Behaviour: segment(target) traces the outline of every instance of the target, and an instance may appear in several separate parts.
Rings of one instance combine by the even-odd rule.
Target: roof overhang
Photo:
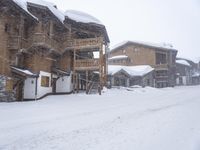
[[[25,78],[36,78],[39,76],[36,74],[31,72],[31,71],[24,69],[19,68],[17,67],[11,66],[11,72],[17,74],[17,75],[22,77]]]

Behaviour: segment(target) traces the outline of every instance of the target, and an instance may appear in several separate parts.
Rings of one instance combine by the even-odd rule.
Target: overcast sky
[[[111,47],[114,45],[126,40],[140,41],[158,43],[171,43],[175,48],[179,50],[178,55],[180,57],[184,57],[192,59],[200,58],[200,0],[118,0],[114,1],[108,0],[46,0],[52,2],[56,4],[58,8],[62,10],[71,9],[76,10],[83,11],[90,14],[94,16],[104,23],[107,29],[111,42]]]

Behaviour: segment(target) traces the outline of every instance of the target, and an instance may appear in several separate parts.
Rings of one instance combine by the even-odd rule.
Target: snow
[[[198,72],[194,72],[192,75],[192,77],[200,77],[200,73]]]
[[[130,41],[127,40],[125,41],[123,41],[111,47],[111,51],[120,47],[128,43]]]
[[[96,24],[103,25],[98,19],[86,13],[74,10],[68,10],[65,12],[65,16],[77,22],[88,23],[92,23]]]
[[[88,23],[92,23],[96,24],[103,25],[98,19],[86,13],[74,10],[68,10],[64,13],[58,9],[54,7],[55,5],[56,4],[43,0],[13,0],[14,2],[28,13],[35,18],[37,18],[31,14],[28,10],[27,7],[27,3],[30,3],[39,5],[47,7],[59,20],[63,23],[65,19],[65,17],[67,17],[77,22]]]
[[[176,63],[181,64],[186,66],[190,66],[188,67],[192,66],[185,60],[176,60]]]
[[[33,73],[28,70],[16,68],[17,67],[10,67],[16,70],[25,74],[33,76],[37,76],[37,75]]]
[[[113,75],[118,72],[122,70],[129,74],[129,75],[134,76],[143,76],[154,70],[155,69],[148,65],[129,66],[113,65],[108,65],[108,73],[109,75]]]
[[[135,88],[131,91],[128,91],[124,88],[118,89],[106,90],[101,96],[97,95],[91,95],[79,94],[73,95],[51,96],[39,101],[12,103],[0,103],[0,150],[50,150],[54,149],[59,150],[67,149],[72,150],[145,150],[200,150],[200,117],[199,119],[200,109],[199,90],[200,86],[189,86],[187,87],[180,87],[160,89],[156,89],[148,87],[144,88]]]
[[[61,12],[61,11],[54,7],[55,5],[55,4],[42,0],[27,0],[27,2],[43,6],[47,7],[59,20],[63,23],[65,19],[64,13]]]
[[[37,20],[39,19],[33,15],[28,11],[27,6],[27,0],[13,0],[13,2],[14,2],[20,7],[24,10],[31,16]]]
[[[125,59],[129,57],[125,55],[117,55],[119,56],[114,56],[108,59],[111,59],[109,60],[118,59]]]
[[[131,41],[125,40],[127,41],[124,41],[115,45],[111,48],[111,51],[118,49],[120,47],[125,45],[129,43],[133,43],[149,46],[159,48],[169,50],[174,50],[172,44],[164,43],[159,44],[155,43],[146,42],[140,41]]]
[[[37,18],[31,14],[28,10],[27,7],[27,3],[31,3],[47,7],[59,20],[63,23],[65,19],[64,13],[63,13],[59,10],[54,7],[55,5],[55,4],[42,0],[13,0],[14,2],[28,13],[35,18]]]

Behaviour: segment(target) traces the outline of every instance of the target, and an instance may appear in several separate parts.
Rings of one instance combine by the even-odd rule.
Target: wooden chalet
[[[0,78],[1,82],[0,87],[0,101],[31,99],[39,99],[49,94],[59,94],[70,93],[73,91],[86,90],[87,93],[96,88],[100,93],[102,86],[106,85],[106,56],[109,39],[104,25],[93,22],[78,22],[72,18],[61,13],[56,7],[51,4],[39,2],[35,3],[31,0],[27,0],[26,10],[21,4],[19,0],[18,3],[11,0],[1,0],[0,5],[0,11],[2,12],[0,15],[0,58]],[[94,58],[94,52],[99,52],[99,58]]]
[[[137,85],[138,86],[143,86],[141,87],[149,86],[153,86],[154,83],[153,82],[154,69],[150,66],[146,65],[136,66],[130,66],[112,65],[108,65],[108,75],[109,87],[115,86],[120,87],[118,86],[127,87],[133,87]]]
[[[175,61],[177,53],[177,50],[176,50],[169,46],[165,45],[150,44],[148,43],[130,41],[126,41],[119,44],[110,51],[109,56],[109,65],[119,65],[130,66],[145,65],[149,65],[155,69],[154,78],[154,86],[160,88],[164,87],[173,86],[175,85],[176,75],[175,77],[176,69],[176,65]]]

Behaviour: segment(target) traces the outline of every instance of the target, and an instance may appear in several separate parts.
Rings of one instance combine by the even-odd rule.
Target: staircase
[[[87,94],[95,94],[99,93],[101,95],[100,85],[99,81],[99,77],[98,77],[95,75],[93,75],[93,76],[90,83],[89,82],[88,90]]]

